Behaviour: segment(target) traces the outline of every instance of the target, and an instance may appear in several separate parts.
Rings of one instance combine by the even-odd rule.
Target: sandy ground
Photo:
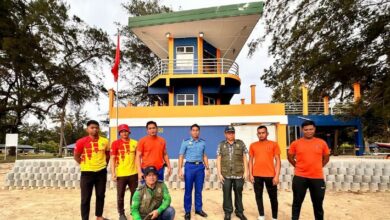
[[[37,189],[15,190],[3,189],[4,183],[4,175],[12,165],[8,165],[0,164],[0,219],[8,220],[27,219],[80,219],[79,210],[80,194],[79,190],[63,189]],[[353,193],[327,192],[324,203],[325,219],[341,219],[346,220],[351,219],[356,220],[365,219],[363,220],[390,219],[390,193]],[[223,219],[222,202],[222,192],[219,190],[205,190],[203,194],[204,210],[210,215],[207,219],[211,220],[218,219]],[[292,192],[283,191],[279,191],[279,220],[291,219]],[[245,213],[249,220],[255,220],[258,215],[253,191],[248,190],[243,193]],[[106,192],[106,203],[104,211],[104,216],[110,219],[118,219],[116,208],[116,192],[113,188]],[[172,205],[176,210],[176,219],[183,219],[184,214],[183,207],[183,190],[171,190],[172,199]],[[303,205],[301,215],[301,219],[314,219],[309,193],[307,194],[306,199]],[[271,213],[269,201],[265,191],[264,201],[265,199],[266,219],[271,219]],[[93,195],[91,207],[91,217],[94,213],[94,197]],[[192,212],[192,219],[200,220],[204,218],[196,216]],[[129,203],[125,207],[129,220]],[[126,193],[126,201],[130,198],[129,193]],[[239,219],[235,217],[231,219]]]

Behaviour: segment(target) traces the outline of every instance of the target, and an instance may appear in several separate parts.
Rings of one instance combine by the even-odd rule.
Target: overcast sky
[[[104,29],[115,41],[116,31],[116,27],[113,22],[118,22],[123,25],[127,24],[128,18],[126,11],[122,8],[121,3],[128,2],[123,0],[66,0],[70,6],[70,13],[78,16],[82,19],[89,25]],[[241,88],[241,94],[235,95],[230,103],[235,104],[239,104],[241,98],[246,98],[246,103],[250,103],[250,85],[254,84],[257,86],[256,99],[256,103],[266,103],[270,101],[272,92],[271,89],[265,87],[260,78],[266,68],[270,65],[272,61],[267,54],[267,46],[269,42],[267,40],[250,59],[247,57],[248,49],[247,45],[242,49],[236,60],[240,68]],[[184,0],[163,0],[161,3],[172,8],[174,11],[196,9],[216,6],[250,2],[254,2],[249,0]],[[108,112],[108,98],[102,97],[99,102],[99,108],[94,107],[95,104],[87,104],[85,110],[92,119]],[[247,43],[256,38],[264,32],[264,25],[261,18],[249,38]],[[107,89],[114,87],[113,79],[109,66],[103,68],[103,71],[108,73],[105,76],[105,85]]]

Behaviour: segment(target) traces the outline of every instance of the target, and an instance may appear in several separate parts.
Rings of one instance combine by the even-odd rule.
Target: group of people
[[[80,164],[81,176],[80,184],[81,192],[81,216],[83,220],[89,218],[91,196],[94,187],[96,196],[96,206],[95,213],[97,220],[103,220],[103,211],[107,178],[107,166],[110,160],[111,178],[117,185],[117,206],[120,220],[125,220],[124,199],[126,187],[129,187],[131,194],[130,201],[132,220],[150,219],[170,220],[175,219],[175,210],[171,205],[171,197],[164,181],[165,168],[169,177],[173,173],[167,152],[165,139],[157,135],[158,131],[157,123],[153,121],[147,122],[146,127],[147,135],[138,141],[130,138],[131,131],[128,125],[123,124],[118,126],[118,133],[120,138],[110,145],[106,138],[99,136],[99,124],[96,120],[87,121],[87,136],[78,140],[74,152],[74,158]],[[266,126],[258,126],[257,131],[257,136],[259,140],[251,144],[248,150],[244,142],[235,138],[235,127],[227,126],[224,130],[225,139],[218,144],[217,153],[217,167],[219,180],[222,185],[224,220],[230,220],[233,212],[240,220],[246,220],[244,209],[242,194],[245,181],[249,180],[253,184],[260,220],[264,220],[263,192],[264,184],[270,199],[273,219],[277,219],[278,207],[277,188],[281,166],[279,145],[275,142],[267,139],[268,131]],[[292,185],[293,193],[292,220],[299,219],[300,211],[307,189],[309,189],[314,210],[315,220],[323,220],[324,212],[322,206],[325,193],[325,187],[322,169],[329,160],[329,150],[327,144],[321,139],[314,137],[315,131],[315,124],[311,121],[305,121],[302,125],[303,137],[293,142],[290,146],[288,153],[288,160],[295,168],[295,173]],[[178,168],[178,177],[185,181],[184,204],[185,220],[191,219],[192,199],[193,188],[195,188],[195,214],[207,218],[207,213],[203,210],[202,193],[205,177],[210,175],[210,169],[206,152],[206,141],[200,138],[200,126],[195,124],[190,127],[190,137],[182,142],[179,153]],[[234,207],[231,199],[234,193]]]

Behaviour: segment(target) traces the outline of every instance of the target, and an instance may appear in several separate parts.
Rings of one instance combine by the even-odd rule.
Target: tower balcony
[[[174,85],[192,84],[213,85],[239,87],[241,83],[239,76],[239,65],[232,60],[223,58],[206,58],[201,60],[195,59],[162,59],[152,68],[148,85],[150,87],[162,87]]]

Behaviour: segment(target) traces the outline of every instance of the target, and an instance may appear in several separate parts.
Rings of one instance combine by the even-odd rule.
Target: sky
[[[260,80],[260,76],[264,73],[264,69],[268,67],[272,64],[272,60],[267,53],[267,48],[270,43],[268,38],[258,49],[254,55],[250,58],[247,57],[248,51],[248,45],[243,48],[236,60],[239,66],[240,70],[239,74],[241,79],[241,94],[234,95],[230,104],[239,104],[241,98],[245,98],[245,103],[250,103],[250,85],[256,85],[256,103],[267,103],[271,101],[272,90],[265,87],[264,83]],[[115,22],[124,25],[128,23],[128,16],[121,4],[129,1],[117,0],[66,0],[70,7],[70,14],[75,14],[87,23],[88,25],[100,28],[107,32],[115,43],[117,30]],[[173,11],[194,9],[249,2],[255,2],[248,0],[168,0],[162,0],[161,4],[171,7]],[[89,117],[97,119],[108,112],[108,98],[104,96],[100,96],[98,103],[90,103],[86,104],[84,109]],[[105,87],[108,89],[115,87],[112,75],[110,71],[111,66],[104,66],[102,70],[105,74]],[[246,44],[264,33],[264,22],[260,19],[249,38]]]

